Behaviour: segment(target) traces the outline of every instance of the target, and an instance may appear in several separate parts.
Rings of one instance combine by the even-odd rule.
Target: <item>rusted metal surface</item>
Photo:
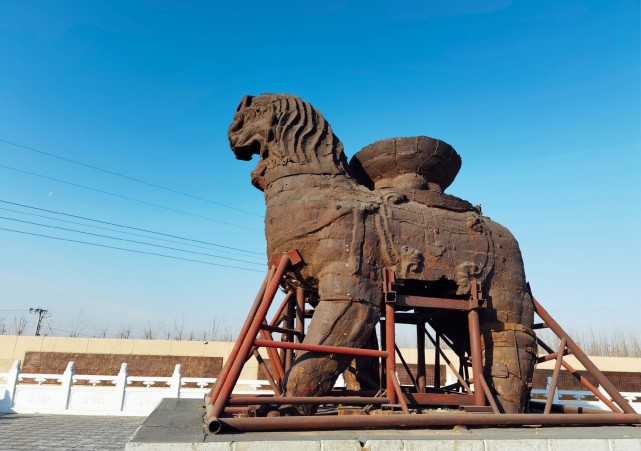
[[[566,337],[567,346],[576,358],[595,379],[612,399],[621,409],[625,413],[635,413],[635,411],[609,380],[603,375],[589,358],[580,348],[568,335],[563,329],[534,298],[534,303],[536,308],[536,312],[552,331],[560,337]]]
[[[257,346],[269,348],[276,348],[293,349],[331,354],[336,354],[352,356],[387,357],[389,352],[368,349],[344,347],[322,345],[318,345],[303,343],[277,342],[269,340],[255,340],[255,345]]]
[[[396,378],[395,339],[394,306],[386,302],[385,307],[386,316],[385,314],[386,322],[385,330],[386,338],[386,349],[392,350],[386,358],[386,383],[387,393],[392,403],[396,403],[397,399],[397,392],[395,388],[394,381],[398,382]]]
[[[227,378],[232,365],[238,358],[239,350],[242,344],[238,339],[234,344],[234,345],[222,369],[217,378],[217,382],[205,399],[207,406],[213,405],[209,402],[215,400],[219,397],[222,387],[222,383],[218,382]],[[263,298],[268,283],[273,276],[275,271],[275,267],[269,271],[262,284],[259,290],[246,319],[241,329],[239,336],[245,336],[249,330],[251,323],[257,312]]]
[[[230,144],[238,159],[248,160],[259,154],[258,164],[252,174],[252,184],[264,192],[267,209],[265,224],[270,270],[222,373],[206,400],[206,422],[213,433],[225,428],[242,431],[476,425],[573,424],[637,424],[639,416],[531,295],[517,242],[507,230],[481,214],[480,208],[443,192],[459,171],[461,159],[450,145],[429,137],[395,138],[374,143],[356,154],[348,164],[340,142],[318,110],[295,96],[264,95],[243,98],[228,132]],[[563,357],[573,353],[613,399],[611,414],[555,406],[552,402],[561,366],[576,374]],[[529,404],[529,389],[535,362],[556,359],[551,391],[541,414],[524,414]],[[254,354],[276,396],[231,396],[243,364]],[[414,375],[396,346],[396,323],[409,324],[416,328],[419,370]],[[549,354],[538,358],[533,324],[535,310],[547,326],[562,339],[558,352],[541,343]],[[424,348],[426,335],[435,346],[435,386],[427,386]],[[313,415],[322,405],[339,405],[356,416]],[[446,362],[459,382],[440,387],[440,358]],[[266,316],[279,286],[287,293],[271,322]],[[397,376],[397,352],[413,386],[401,386]],[[457,406],[465,412],[420,414],[432,406]],[[346,370],[347,390],[332,389],[338,376]],[[458,356],[458,370],[447,357],[441,346],[447,346]],[[271,370],[257,353],[260,346],[268,349]],[[237,410],[258,418],[227,418]],[[374,332],[380,324],[380,347]],[[427,329],[427,324],[436,334],[435,340]],[[586,378],[576,377],[589,388]],[[376,407],[380,415],[368,415]]]
[[[510,378],[490,381],[505,411],[522,412],[527,398],[527,386],[533,370],[534,340],[529,334],[533,321],[533,305],[525,284],[523,265],[517,242],[507,230],[481,214],[478,208],[443,191],[453,180],[460,166],[460,157],[449,144],[429,137],[402,138],[380,141],[358,152],[349,164],[340,141],[320,112],[299,98],[288,95],[263,95],[255,97],[247,96],[241,102],[228,133],[231,147],[238,159],[249,160],[255,154],[260,157],[252,176],[252,183],[264,192],[267,209],[265,224],[269,259],[297,248],[305,261],[296,271],[287,273],[292,286],[301,286],[319,301],[305,338],[306,343],[346,347],[363,347],[372,335],[381,309],[379,268],[391,269],[400,277],[431,283],[434,296],[448,298],[468,295],[473,279],[484,284],[483,298],[492,298],[492,305],[479,314],[481,327],[486,326],[482,347],[488,361],[504,361],[510,367]],[[323,395],[349,363],[345,358],[329,359],[323,354],[298,353],[285,379],[287,395]],[[504,325],[517,324],[519,358],[501,346],[493,346],[496,336],[500,339],[501,331],[491,333],[495,324],[502,330]],[[456,332],[460,325],[453,318],[444,321],[443,328],[458,340],[467,340]]]
[[[483,366],[481,352],[481,338],[479,322],[479,312],[475,309],[471,309],[468,313],[468,319],[470,346],[470,354],[473,372],[473,377],[476,385],[474,392],[476,406],[486,406],[486,399],[483,387],[484,378],[483,371]],[[478,301],[477,295],[480,288],[477,284],[477,281],[472,281],[472,301]]]
[[[604,414],[604,410],[596,408],[581,407],[577,406],[557,404],[551,404],[551,413],[561,413],[584,414]],[[530,409],[535,409],[544,410],[546,403],[541,401],[537,401],[531,400],[529,406],[530,404]]]
[[[567,337],[562,337],[559,348],[550,386],[548,390],[548,394],[545,407],[543,413],[546,414],[550,413],[555,394],[557,390],[558,380],[559,376],[565,348],[566,347]]]
[[[236,357],[231,362],[229,369],[224,378],[218,378],[212,391],[211,402],[206,405],[206,414],[208,418],[220,416],[224,409],[226,403],[237,381],[245,361],[245,358],[236,358],[239,356],[248,356],[249,352],[253,345],[253,340],[246,339],[240,342]],[[251,322],[244,337],[255,337],[258,333],[263,320],[265,317],[275,293],[278,288],[281,279],[291,260],[288,255],[284,255],[281,259],[277,267],[267,285],[262,300],[269,298],[270,302],[259,302],[255,315],[251,317]],[[217,396],[213,394],[217,392]]]
[[[369,418],[352,426],[369,428],[386,427],[417,427],[423,420],[407,420],[407,417],[430,417],[435,415],[442,419],[449,416],[444,425],[465,424],[470,426],[479,425],[542,424],[576,424],[571,415],[589,413],[593,418],[583,420],[581,424],[636,424],[641,417],[627,414],[613,413],[552,405],[553,395],[565,352],[567,337],[562,337],[559,349],[555,354],[557,358],[550,394],[546,404],[531,402],[531,407],[542,406],[544,414],[537,414],[535,418],[528,414],[517,414],[521,421],[515,423],[510,418],[515,414],[504,414],[484,376],[474,365],[474,361],[480,362],[480,344],[481,332],[478,324],[477,309],[467,311],[468,318],[469,356],[474,373],[474,378],[459,374],[461,388],[472,381],[477,387],[472,393],[467,386],[466,393],[450,392],[444,389],[431,388],[429,393],[421,393],[418,386],[401,387],[394,371],[386,364],[387,371],[386,396],[367,391],[329,390],[330,396],[284,396],[276,389],[277,395],[247,396],[226,394],[227,381],[219,381],[222,386],[220,397],[225,397],[222,412],[225,416],[215,415],[215,404],[208,401],[206,419],[210,432],[219,432],[223,426],[236,430],[264,430],[263,415],[286,415],[278,423],[283,430],[320,429],[312,416],[298,417],[298,421],[290,421],[289,416],[299,408],[315,410],[319,406],[340,406],[338,413],[342,419],[347,412]],[[396,293],[394,285],[385,285],[384,292],[386,310],[385,319],[385,341],[384,350],[360,349],[290,342],[290,339],[275,341],[270,333],[268,340],[252,339],[267,323],[265,315],[273,299],[275,282],[273,278],[267,282],[267,288],[246,335],[237,341],[242,344],[238,352],[238,360],[244,362],[246,358],[245,349],[257,355],[256,347],[304,350],[328,355],[343,354],[351,356],[358,354],[382,358],[388,361],[397,353],[402,357],[395,344],[395,305]],[[464,411],[456,414],[433,413],[426,415],[419,414],[427,406],[459,406]],[[425,328],[425,311],[414,312],[413,324],[438,345]],[[378,419],[386,412],[383,408],[380,415],[367,415],[376,406],[389,409],[400,409],[403,413],[387,415],[393,420]],[[481,288],[473,281],[473,290],[470,296],[470,303],[476,305],[483,303],[478,298]],[[235,414],[248,415],[253,418],[251,424],[227,416]],[[285,255],[273,277],[286,272],[287,255]],[[493,421],[475,419],[492,411]],[[289,325],[297,313],[289,311],[285,321]],[[332,420],[324,420],[334,428],[341,428]],[[394,274],[387,274],[386,281],[394,280]],[[552,354],[552,349],[540,341],[541,345]],[[550,415],[552,411],[561,411],[563,415]],[[229,373],[233,378],[236,370],[233,366]],[[430,420],[426,420],[428,425],[440,425]],[[284,329],[289,335],[294,329]],[[328,418],[327,414],[317,418]],[[446,307],[437,310],[447,311]]]
[[[310,404],[327,405],[331,404],[358,405],[377,405],[390,404],[389,398],[385,397],[343,396],[300,397],[242,396],[237,396],[230,398],[229,405],[275,404],[273,405],[294,404]]]
[[[210,425],[210,431],[215,432],[225,428],[231,431],[254,432],[273,432],[293,430],[326,430],[364,428],[422,428],[434,426],[453,426],[458,425],[481,426],[540,425],[603,425],[626,424],[641,424],[641,414],[551,414],[547,415],[537,414],[496,414],[474,413],[470,414],[393,415],[347,416],[286,417],[268,418],[240,418],[218,419]]]
[[[409,403],[415,405],[441,406],[474,405],[475,403],[475,398],[473,394],[447,393],[406,393],[405,395]]]
[[[614,412],[622,412],[622,410],[613,403],[605,396],[591,383],[584,377],[566,361],[564,359],[562,362],[562,366],[574,377],[586,388]],[[537,338],[537,343],[548,352],[550,353],[557,354],[543,342]]]

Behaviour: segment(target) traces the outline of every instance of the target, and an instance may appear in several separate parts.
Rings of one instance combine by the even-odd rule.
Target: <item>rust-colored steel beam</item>
[[[269,324],[263,324],[261,327],[262,330],[266,330],[273,333],[289,334],[294,335],[299,335],[299,332],[293,329],[286,328],[268,325]]]
[[[427,328],[423,327],[423,331],[430,341],[435,347],[436,353],[440,354],[447,364],[450,369],[466,392],[470,393],[471,389],[465,380],[461,375],[459,370],[456,369],[447,356],[443,351],[439,345],[438,347],[439,342],[436,341],[427,330]]]
[[[497,414],[501,413],[499,408],[495,401],[488,384],[484,377],[480,378],[479,379],[482,388],[489,403],[492,409],[493,413]]]
[[[455,393],[405,393],[408,403],[414,405],[475,405],[475,400],[474,395]]]
[[[287,294],[290,294],[290,298],[287,305],[287,311],[286,322],[284,330],[282,334],[282,341],[294,342],[294,337],[297,332],[293,330],[295,326],[295,321],[296,299],[294,296],[294,292],[292,290]],[[291,368],[294,358],[294,349],[287,349],[285,352],[285,370],[287,371]]]
[[[378,397],[344,396],[301,397],[285,397],[263,396],[245,396],[241,395],[230,398],[228,405],[234,405],[271,404],[275,405],[294,404],[337,405],[335,404],[352,405],[382,405],[390,403],[388,398]]]
[[[396,371],[395,352],[395,319],[394,317],[395,309],[393,304],[387,303],[385,304],[386,320],[385,330],[386,338],[386,349],[388,353],[386,360],[386,387],[388,396],[392,404],[396,404],[396,393],[393,380],[396,379],[395,369]]]
[[[292,296],[292,292],[291,291],[286,294],[269,324],[270,326],[274,327],[278,326],[280,322],[284,319],[283,312],[287,306]]]
[[[473,301],[469,300],[462,300],[442,298],[427,297],[421,296],[397,294],[397,305],[401,307],[420,308],[431,308],[457,310],[467,311],[479,307],[479,305],[475,305]]]
[[[210,405],[211,400],[215,400],[218,396],[222,387],[224,379],[226,379],[230,369],[237,357],[242,341],[241,337],[245,336],[260,305],[266,290],[266,287],[276,271],[276,267],[269,268],[269,270],[256,296],[249,313],[242,327],[238,337],[222,369],[217,378],[216,382],[205,399],[206,405]]]
[[[305,306],[304,289],[301,287],[297,287],[296,292],[296,324],[295,326],[297,333],[296,337],[298,342],[302,344],[305,334]]]
[[[225,414],[234,415],[238,414],[242,415],[246,415],[248,412],[248,408],[246,407],[225,407],[224,412]]]
[[[546,403],[543,414],[549,414],[551,410],[555,393],[556,393],[561,366],[563,359],[564,351],[566,347],[567,337],[562,337],[560,343],[559,349],[553,372],[552,378],[548,392]]]
[[[537,358],[537,364],[552,360],[556,360],[558,358],[558,354],[557,352],[553,352],[545,355]],[[569,355],[572,353],[566,348],[564,351],[563,356]]]
[[[325,353],[342,354],[356,356],[379,357],[387,357],[388,353],[387,351],[383,351],[367,349],[353,348],[332,346],[309,344],[302,343],[280,342],[256,339],[254,344],[259,347],[267,347],[300,350]]]
[[[594,385],[583,376],[579,374],[577,370],[564,360],[562,362],[562,366],[574,377],[586,388],[595,396],[605,404],[609,408],[614,412],[618,413],[622,412],[620,408],[613,403],[598,390]],[[536,342],[542,347],[549,353],[555,352],[546,344],[542,340],[537,337]]]
[[[395,349],[397,354],[399,358],[400,359],[405,371],[417,392],[421,393],[421,390],[418,384],[416,379],[412,373],[400,350],[397,345],[395,345]],[[424,364],[423,367],[424,369]]]
[[[426,370],[425,340],[424,328],[426,324],[417,320],[416,328],[417,346],[417,365],[416,380],[417,392],[424,393],[427,385]],[[434,355],[438,355],[437,351]]]
[[[409,410],[408,408],[406,399],[403,393],[398,380],[395,373],[393,374],[392,381],[395,393],[402,410],[404,414],[409,414]]]
[[[539,316],[558,337],[567,337],[567,346],[577,359],[595,379],[618,406],[626,413],[632,414],[636,412],[619,392],[613,384],[603,375],[589,358],[561,327],[540,304],[534,297],[533,299],[535,310]]]
[[[272,347],[267,349],[267,351],[272,369],[274,373],[275,379],[279,385],[284,378],[285,373],[284,368],[277,350]],[[259,333],[263,340],[270,341],[274,341],[272,334],[268,330],[264,329],[267,325],[265,319],[260,327]]]
[[[479,319],[479,313],[475,310],[470,310],[468,313],[468,320],[470,340],[470,350],[473,374],[473,378],[477,381],[483,378],[483,367],[482,358]],[[482,383],[475,383],[474,395],[475,397],[475,404],[478,406],[485,406],[486,404],[485,394],[482,387]]]
[[[585,414],[504,414],[500,415],[479,413],[469,414],[461,414],[414,414],[339,416],[305,416],[245,418],[215,418],[207,424],[211,433],[217,433],[223,430],[245,432],[270,432],[316,430],[326,430],[364,428],[423,428],[433,426],[452,426],[459,425],[482,426],[525,425],[587,425],[641,424],[641,414],[620,414],[612,413],[583,415]]]
[[[440,350],[440,334],[436,332],[435,341],[435,350],[438,350],[434,354],[434,388],[440,388],[441,371],[440,364],[441,351]],[[424,336],[423,339],[424,342]]]
[[[555,413],[574,414],[600,414],[609,413],[608,411],[597,408],[580,407],[576,406],[557,404],[552,404],[551,412]],[[545,403],[541,401],[531,400],[529,404],[531,408],[542,410],[545,408]]]
[[[217,396],[211,398],[210,402],[206,406],[206,415],[208,419],[217,417],[221,415],[234,387],[236,384],[241,371],[246,359],[251,351],[254,339],[258,334],[261,325],[265,319],[279,285],[280,281],[291,261],[289,254],[284,254],[280,260],[277,268],[266,287],[263,297],[255,314],[251,319],[251,324],[248,328],[246,334],[239,336],[237,342],[241,342],[238,353],[225,377],[221,379],[222,385]]]
[[[266,363],[260,354],[258,348],[253,348],[252,352],[258,363],[263,375],[268,382],[271,388],[275,393],[278,396],[282,395],[279,385],[276,383],[269,370]]]

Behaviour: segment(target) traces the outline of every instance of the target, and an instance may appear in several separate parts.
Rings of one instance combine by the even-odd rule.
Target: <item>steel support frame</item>
[[[533,400],[530,406],[542,408],[543,414],[502,414],[493,398],[490,386],[483,376],[480,327],[478,310],[484,307],[481,284],[473,280],[469,300],[444,299],[396,293],[396,277],[392,271],[382,270],[384,304],[381,322],[381,350],[347,348],[303,343],[305,331],[305,293],[301,287],[287,293],[271,322],[267,322],[267,314],[285,272],[303,260],[297,251],[291,251],[273,261],[235,344],[213,388],[205,398],[206,406],[205,419],[210,433],[225,431],[274,431],[355,428],[393,428],[468,425],[532,425],[641,424],[641,418],[578,346],[533,297],[535,311],[543,321],[536,329],[548,327],[562,340],[558,350],[554,350],[537,338],[537,342],[549,353],[538,360],[556,360],[550,391],[545,404]],[[379,392],[364,391],[332,391],[329,396],[309,397],[283,397],[280,390],[285,372],[290,368],[296,350],[374,357],[385,360],[381,367],[384,385]],[[425,327],[429,320],[421,314],[398,314],[398,308],[404,310],[420,308],[467,311],[469,338],[469,365],[472,369],[472,379],[468,374],[468,363],[463,351],[457,352],[461,366],[455,373],[459,381],[457,385],[464,393],[455,393],[440,385],[440,361],[442,357],[453,371],[454,367],[440,347],[442,341],[456,352],[451,341],[437,329],[434,339]],[[268,405],[279,406],[288,404],[335,405],[397,407],[403,412],[392,415],[269,417],[233,417],[234,414],[246,414],[252,405]],[[565,368],[609,407],[611,412],[552,404],[561,366]],[[258,396],[235,396],[231,394],[244,364],[251,356],[255,356],[276,395]],[[413,375],[396,345],[396,322],[416,324],[418,371]],[[427,387],[425,369],[425,335],[435,347],[435,387]],[[608,399],[562,358],[569,354],[573,354],[613,400]],[[471,413],[420,415],[413,409],[435,406],[460,406]],[[396,374],[396,359],[397,353],[414,386],[402,388]],[[265,347],[270,358],[271,372],[258,353],[259,347]],[[275,341],[271,333],[281,333],[281,341]]]

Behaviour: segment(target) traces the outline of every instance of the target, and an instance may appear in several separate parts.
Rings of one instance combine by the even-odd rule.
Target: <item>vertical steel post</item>
[[[290,330],[293,330],[295,325],[295,312],[297,303],[297,299],[290,295],[290,299],[287,305],[287,311],[286,322],[285,327]],[[294,351],[293,349],[286,349],[285,354],[285,361],[284,368],[286,372],[288,371],[291,366],[293,361]],[[282,335],[283,341],[294,342],[293,336],[290,332]]]
[[[474,386],[475,405],[480,406],[485,406],[486,404],[485,394],[482,388],[483,368],[481,349],[479,317],[478,311],[475,309],[471,309],[468,314],[468,320],[470,340],[470,354],[473,374]]]
[[[441,353],[437,351],[440,350],[440,333],[436,332],[435,335],[435,339],[436,343],[435,346],[437,350],[435,353],[434,370],[434,388],[440,388],[441,370],[440,365]]]
[[[416,379],[419,393],[425,393],[427,384],[426,379],[426,372],[425,368],[426,364],[425,351],[425,332],[424,334],[425,322],[421,319],[417,318],[416,332],[417,340],[417,373]]]
[[[387,303],[385,304],[386,318],[385,333],[386,349],[388,353],[386,360],[386,384],[387,394],[391,404],[395,404],[397,402],[396,391],[394,385],[394,379],[396,378],[395,371],[395,311],[394,304]]]
[[[299,343],[303,341],[304,336],[305,332],[305,298],[304,289],[301,287],[297,287],[296,292],[296,330],[300,334],[296,336]]]

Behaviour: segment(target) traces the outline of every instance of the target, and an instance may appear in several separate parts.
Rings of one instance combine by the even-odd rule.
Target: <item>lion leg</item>
[[[479,312],[482,337],[482,348],[484,356],[484,375],[490,385],[501,410],[507,413],[521,413],[527,410],[536,355],[536,343],[533,329],[533,302],[526,284],[522,260],[517,242],[506,229],[496,225],[497,230],[493,230],[493,237],[498,249],[502,249],[503,254],[497,257],[494,273],[489,279],[489,288],[486,294],[488,306]]]
[[[367,348],[380,318],[380,307],[372,302],[370,285],[350,274],[330,273],[319,280],[319,294],[320,300],[316,308],[303,343],[343,347]],[[298,352],[295,361],[286,375],[284,383],[286,396],[320,396],[330,391],[339,375],[345,370],[352,360],[354,356],[311,352]],[[299,413],[309,415],[316,411],[317,406],[309,405],[295,406]]]

